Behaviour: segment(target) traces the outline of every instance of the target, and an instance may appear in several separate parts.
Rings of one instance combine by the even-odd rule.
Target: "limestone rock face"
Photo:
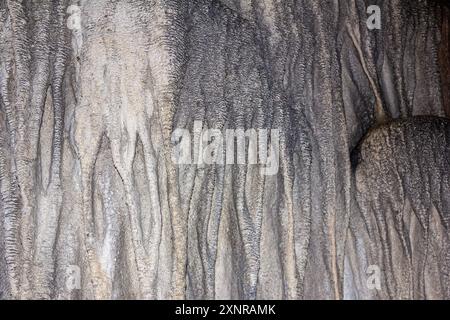
[[[378,265],[384,274],[380,279],[381,289],[372,293],[356,290],[351,283],[347,283],[349,294],[354,297],[367,296],[372,298],[419,299],[441,299],[449,296],[448,272],[449,254],[449,238],[448,229],[450,206],[449,198],[450,132],[450,121],[444,118],[416,117],[390,123],[371,130],[354,152],[356,172],[354,177],[355,185],[356,208],[351,218],[347,244],[345,269],[349,279],[365,279],[361,266]],[[365,287],[361,285],[355,287]]]
[[[448,89],[448,9],[433,0],[397,1],[257,0],[0,0],[0,299],[287,299],[450,298],[450,133]],[[369,30],[367,7],[373,4],[380,6],[381,29]],[[376,97],[380,98],[389,122],[376,126]],[[243,140],[232,136],[231,144],[224,143],[229,132],[246,134]],[[177,161],[174,151],[183,146],[184,162]],[[219,149],[196,148],[210,143]],[[221,162],[219,150],[226,150],[226,157]],[[250,161],[256,146],[256,161]]]

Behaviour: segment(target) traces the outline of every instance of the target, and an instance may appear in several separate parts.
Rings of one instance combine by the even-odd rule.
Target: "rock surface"
[[[229,0],[0,0],[0,298],[111,299],[293,299],[450,298],[450,250],[449,229],[450,199],[450,129],[445,75],[443,48],[448,48],[448,9],[433,1]],[[264,175],[261,164],[175,164],[173,131],[184,128],[195,136],[198,122],[206,129],[279,130],[277,173]],[[397,120],[375,127],[375,95],[369,79],[374,79],[387,116]],[[382,26],[379,31],[366,28],[367,6],[374,4],[381,7]],[[374,289],[368,285],[368,267],[380,272],[380,288]],[[356,34],[361,48],[356,47],[348,33],[349,26]]]

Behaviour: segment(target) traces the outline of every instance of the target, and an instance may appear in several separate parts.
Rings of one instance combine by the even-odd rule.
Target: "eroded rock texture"
[[[448,107],[446,73],[448,40],[448,10],[435,2],[423,0],[409,1],[211,0],[0,0],[0,298],[45,298],[232,299],[449,298],[450,123],[443,118]],[[223,165],[175,164],[171,155],[177,142],[171,134],[178,128],[195,132],[195,123],[224,132],[228,129],[279,129],[279,169],[275,175],[265,175],[261,165],[247,164]],[[366,26],[368,5],[380,5],[382,16],[382,30],[369,30]],[[375,98],[379,96],[388,118],[403,119],[375,127]],[[367,287],[367,266],[378,266],[381,272],[380,290]],[[354,31],[356,42],[351,40],[349,29]]]
[[[368,134],[354,153],[356,169],[355,180],[356,211],[361,212],[352,216],[347,245],[348,280],[347,285],[353,297],[359,297],[363,293],[353,288],[365,286],[355,284],[366,276],[359,274],[361,267],[369,262],[380,267],[383,271],[381,290],[372,292],[373,297],[404,299],[439,299],[449,296],[449,264],[450,258],[448,226],[450,215],[449,201],[450,129],[450,121],[443,118],[418,117],[391,123],[374,129]]]

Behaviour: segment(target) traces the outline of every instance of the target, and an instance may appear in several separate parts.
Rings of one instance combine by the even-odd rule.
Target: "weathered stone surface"
[[[356,207],[350,221],[349,238],[347,244],[347,270],[349,280],[347,288],[350,296],[390,299],[440,299],[449,297],[448,269],[449,261],[449,238],[448,229],[450,206],[449,198],[450,134],[450,121],[444,118],[424,117],[415,117],[383,125],[370,131],[354,152]],[[381,279],[381,290],[369,292],[362,290],[355,290],[351,281],[367,278],[360,272],[370,265],[378,265],[383,272]],[[364,288],[364,282],[355,287]]]
[[[445,9],[435,1],[373,1],[381,7],[382,30],[366,29],[368,1],[252,0],[0,0],[0,298],[112,299],[117,298],[159,299],[166,298],[220,299],[450,298],[449,280],[450,128],[446,117],[445,77],[443,48],[447,47]],[[224,132],[228,129],[280,129],[278,173],[264,176],[258,164],[219,165],[175,164],[172,158],[175,129],[195,130],[195,123]],[[398,120],[376,127],[375,96],[372,78],[387,116]],[[368,290],[366,270],[372,264],[381,270],[381,290]],[[354,30],[357,42],[352,41],[348,29]],[[73,280],[80,271],[80,287]]]

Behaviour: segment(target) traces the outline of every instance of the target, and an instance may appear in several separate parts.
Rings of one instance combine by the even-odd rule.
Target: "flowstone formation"
[[[348,1],[312,0],[0,0],[0,299],[335,299],[450,298],[449,216],[450,212],[450,136],[448,86],[449,8],[432,0],[354,0]],[[227,155],[252,150],[252,132],[257,135],[258,162],[236,156],[234,162],[174,161],[174,152],[182,143],[176,132],[188,132],[193,141],[208,143],[232,131],[249,133],[244,140],[236,139]],[[373,4],[381,9],[381,29],[367,28],[367,8]],[[214,133],[214,139],[201,134],[204,130]],[[188,156],[198,157],[198,150],[189,150]],[[261,152],[272,160],[260,161]]]

